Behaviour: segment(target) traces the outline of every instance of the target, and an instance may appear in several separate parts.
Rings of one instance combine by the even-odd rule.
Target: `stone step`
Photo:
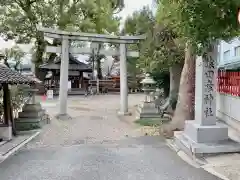
[[[0,144],[0,160],[1,162],[1,157],[3,157],[9,153],[9,152],[14,150],[17,147],[22,144],[27,144],[23,142],[27,142],[32,139],[29,138],[33,137],[32,138],[39,134],[39,132],[32,132],[30,133],[25,133],[21,135],[15,137],[10,141],[5,142],[4,144]],[[19,148],[22,147],[21,145]]]
[[[41,121],[43,119],[40,117],[34,118],[30,118],[24,117],[26,118],[19,118],[15,121],[17,125],[17,123],[36,123]]]
[[[43,110],[40,103],[38,104],[28,104],[24,105],[24,108],[23,106],[22,111],[29,112],[33,112],[31,111],[36,112],[43,111]]]
[[[227,122],[219,121],[216,123],[221,124],[227,125],[228,129],[228,134],[229,138],[233,139],[235,141],[240,143],[240,132],[237,127],[237,123],[235,127],[234,127],[231,125],[225,123]]]
[[[223,120],[220,118],[218,118],[219,122],[222,122],[228,125],[228,127],[229,127],[240,133],[240,121],[237,120],[226,116],[222,118],[224,118],[224,120]]]
[[[41,128],[44,124],[46,124],[45,122],[40,119],[39,121],[39,118],[37,122],[35,119],[35,121],[32,119],[26,120],[28,119],[24,119],[24,121],[20,120],[22,121],[16,121],[16,127],[17,131],[25,131],[37,129]]]
[[[19,118],[40,118],[44,115],[44,111],[34,112],[28,111],[30,112],[22,111],[24,112],[19,112]]]

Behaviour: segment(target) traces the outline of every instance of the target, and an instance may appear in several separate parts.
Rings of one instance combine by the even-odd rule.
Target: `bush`
[[[24,93],[23,89],[23,85],[12,85],[8,87],[10,88],[11,97],[12,109],[15,116],[16,114],[21,109],[24,102],[24,97],[28,96]],[[3,91],[1,88],[0,93],[0,117],[1,117],[0,119],[2,119],[4,114],[4,110],[3,97]]]

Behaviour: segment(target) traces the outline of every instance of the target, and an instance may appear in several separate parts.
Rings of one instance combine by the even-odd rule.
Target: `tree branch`
[[[31,1],[29,0],[29,2],[30,5],[36,2],[37,2],[37,0],[33,0]]]

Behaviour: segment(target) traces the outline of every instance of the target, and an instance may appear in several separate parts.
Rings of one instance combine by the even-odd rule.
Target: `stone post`
[[[60,85],[59,102],[59,110],[58,115],[67,115],[67,105],[68,87],[68,75],[69,57],[69,40],[66,38],[68,37],[63,36],[62,43],[62,48],[61,61],[60,78]]]
[[[96,80],[97,86],[97,94],[99,94],[99,78],[97,76],[97,82]]]
[[[128,114],[128,92],[127,75],[127,70],[126,53],[126,44],[120,44],[120,110],[119,114],[126,115]]]
[[[221,127],[216,125],[217,118],[216,115],[216,69],[216,62],[214,58],[215,57],[213,53],[210,53],[203,57],[198,57],[196,60],[196,78],[195,101],[195,121],[186,121],[185,132],[190,137],[197,143],[210,143],[228,139],[228,131],[227,127]]]
[[[32,104],[36,104],[36,92],[38,92],[38,90],[36,89],[32,89],[31,103]]]
[[[199,125],[203,126],[207,126],[216,125],[216,87],[216,70],[216,65],[214,60],[212,56],[210,55],[207,57],[198,57],[196,61],[196,79],[195,100],[195,119]]]
[[[229,139],[228,134],[228,128],[224,125],[217,123],[216,110],[216,85],[217,80],[216,75],[217,75],[216,58],[216,50],[207,54],[196,59],[196,72],[195,105],[195,120],[186,121],[184,131],[179,133],[175,133],[176,144],[183,150],[187,153],[191,155],[197,156],[201,156],[205,154],[218,153],[236,152],[240,150],[239,144]]]

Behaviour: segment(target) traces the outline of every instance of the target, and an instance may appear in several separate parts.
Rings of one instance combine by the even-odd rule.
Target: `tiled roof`
[[[25,76],[20,74],[19,72],[12,70],[3,64],[0,64],[0,84],[4,83],[13,84],[21,84],[34,83],[34,80],[29,78]]]
[[[81,62],[77,59],[71,54],[69,54],[69,70],[79,70],[89,72],[93,71],[92,70],[92,69],[88,64]],[[52,70],[56,69],[60,70],[61,62],[61,57],[56,57],[54,61],[55,62],[51,62],[43,64],[38,67],[41,69],[45,69]]]

